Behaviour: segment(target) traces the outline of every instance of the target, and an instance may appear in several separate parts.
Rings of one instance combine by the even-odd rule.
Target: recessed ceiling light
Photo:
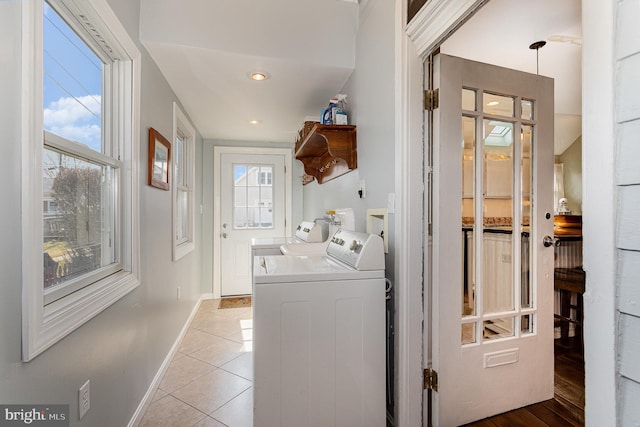
[[[491,101],[487,103],[487,106],[494,106],[499,104],[499,101],[494,101],[496,100],[492,101]]]
[[[262,123],[262,121],[260,120],[253,119],[255,120],[250,120],[249,123],[253,125],[257,125]]]
[[[262,81],[267,79],[270,78],[270,74],[266,72],[262,71],[256,71],[248,73],[249,78],[256,81]]]

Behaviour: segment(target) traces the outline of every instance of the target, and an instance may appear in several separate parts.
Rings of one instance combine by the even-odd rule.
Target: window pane
[[[476,91],[469,89],[462,89],[462,109],[470,111],[476,111]]]
[[[115,262],[114,242],[111,235],[114,230],[114,206],[110,184],[114,172],[111,168],[93,163],[45,148],[43,159],[43,180],[44,200],[49,202],[49,207],[43,214],[44,287],[49,288],[78,277]]]
[[[256,207],[260,206],[260,188],[258,187],[248,187],[247,190],[247,205],[251,207]]]
[[[484,321],[484,325],[483,340],[490,340],[514,336],[514,329],[513,325],[514,321],[513,317],[499,319],[489,320]]]
[[[260,185],[266,185],[271,186],[272,184],[272,172],[273,168],[270,166],[262,166],[260,169]]]
[[[469,117],[462,117],[462,138],[463,142],[462,159],[462,198],[461,202],[462,216],[462,271],[463,275],[462,286],[462,316],[476,315],[475,286],[474,261],[473,263],[474,249],[475,185],[475,157],[474,153],[476,144],[476,128],[475,130],[476,119]]]
[[[533,101],[527,100],[522,100],[521,103],[521,118],[527,120],[532,120],[533,118]]]
[[[187,240],[189,236],[188,235],[188,191],[178,189],[176,197],[177,197],[176,204],[177,202],[177,219],[176,223],[177,227],[176,232],[176,241],[179,243]]]
[[[272,208],[261,208],[260,213],[260,227],[265,228],[271,228],[273,225],[273,212]]]
[[[103,62],[78,36],[53,9],[45,3],[44,16],[44,129],[69,140],[79,142],[98,152],[103,152],[102,135],[102,108]]]
[[[247,211],[246,207],[242,207],[238,208],[234,208],[234,228],[241,229],[243,229],[247,227]]]
[[[256,207],[249,207],[251,208],[247,208],[247,227],[250,228],[259,228],[260,226],[260,208]]]
[[[522,190],[521,199],[521,229],[520,233],[521,239],[521,307],[526,308],[532,307],[531,270],[530,244],[531,226],[530,215],[532,195],[531,188],[532,168],[532,164],[531,160],[532,156],[531,144],[533,133],[533,126],[526,125],[522,126],[521,139],[522,150],[521,165],[521,186]]]
[[[261,187],[260,192],[260,206],[267,207],[271,206],[273,205],[272,201],[272,197],[273,191],[272,187]]]
[[[488,93],[483,93],[483,111],[488,114],[495,115],[510,117],[514,117],[514,99],[510,97]]]
[[[247,191],[246,187],[236,187],[234,190],[234,206],[239,207],[246,207],[247,205]]]
[[[182,186],[187,184],[186,178],[186,169],[185,165],[186,157],[184,151],[186,147],[185,146],[183,138],[179,135],[176,138],[173,149],[173,159],[175,167],[174,169],[175,173],[175,185]]]
[[[513,221],[513,124],[505,122],[484,119],[484,142],[483,149],[485,160],[485,195],[483,209],[485,213],[483,239],[483,297],[485,314],[514,310],[513,249],[512,239]]]
[[[462,326],[462,336],[461,340],[463,345],[466,344],[471,344],[476,342],[476,323],[463,323]]]
[[[533,333],[534,331],[534,324],[533,326],[534,316],[532,315],[525,315],[521,316],[521,334],[526,334]]]

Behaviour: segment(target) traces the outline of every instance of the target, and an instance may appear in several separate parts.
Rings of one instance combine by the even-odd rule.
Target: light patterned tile
[[[235,427],[246,425],[246,419],[251,420],[253,412],[252,403],[247,404],[247,399],[252,398],[251,387],[253,375],[251,355],[252,347],[252,309],[249,307],[218,310],[219,300],[205,300],[201,304],[189,330],[174,357],[140,425],[159,427],[168,426],[219,427],[228,425]],[[198,404],[204,409],[212,408],[218,413],[219,419],[213,419],[181,399]],[[200,345],[210,337],[214,340],[204,346]],[[214,364],[224,365],[224,369],[218,371]],[[193,357],[193,353],[199,353],[199,358]]]
[[[218,367],[232,360],[241,355],[244,351],[244,346],[242,344],[222,338],[216,336],[216,340],[210,345],[191,354],[191,356],[198,359],[216,366]]]
[[[221,368],[229,372],[242,377],[251,381],[253,381],[253,355],[251,352],[247,352],[227,363],[221,366]]]
[[[208,346],[214,343],[215,337],[208,333],[195,329],[189,329],[185,335],[181,343],[178,351],[185,354],[189,354],[200,349]]]
[[[207,416],[207,417],[197,423],[192,426],[194,427],[228,427],[224,424],[223,424],[212,418]]]
[[[170,395],[168,395],[150,405],[138,427],[188,427],[204,419],[207,415]]]
[[[205,317],[199,318],[193,320],[192,328],[214,335],[222,337],[230,336],[238,333],[242,331],[241,320],[243,319],[237,319],[228,317],[214,316],[209,316]]]
[[[208,300],[203,300],[200,305],[198,312],[214,312],[218,311],[218,307],[220,302],[220,299],[210,299]]]
[[[236,427],[253,427],[253,389],[250,388],[211,414],[212,417],[220,421],[226,425]]]
[[[154,394],[153,399],[152,397],[151,403],[155,402],[168,394],[167,392],[159,388],[158,388]]]
[[[172,361],[175,361],[180,359],[186,356],[184,353],[177,351],[173,357]]]
[[[213,372],[173,392],[173,396],[205,413],[210,413],[220,407],[251,386],[251,382],[245,379],[229,373],[223,370],[218,369]]]
[[[177,389],[213,371],[215,367],[207,363],[189,356],[186,356],[178,360],[172,361],[163,378],[159,386],[163,390],[169,393],[171,393]]]

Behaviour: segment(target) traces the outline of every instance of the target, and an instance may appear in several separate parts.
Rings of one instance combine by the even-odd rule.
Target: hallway
[[[180,426],[207,427],[229,426],[234,427],[251,427],[253,410],[252,383],[253,378],[252,359],[252,316],[251,307],[218,309],[219,300],[204,300],[201,304],[177,352],[169,366],[140,424],[147,427],[176,427]]]

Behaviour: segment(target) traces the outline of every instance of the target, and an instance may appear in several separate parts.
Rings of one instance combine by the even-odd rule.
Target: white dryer
[[[301,244],[309,244],[320,245],[328,243],[329,232],[327,223],[306,221],[302,221],[295,230],[295,237],[256,238],[253,238],[251,242],[252,256],[271,255],[281,255],[280,247],[284,245],[291,246]]]
[[[334,426],[373,427],[386,425],[385,392],[385,282],[383,241],[379,236],[339,229],[331,239],[324,255],[294,256],[260,256],[254,260],[253,318],[254,332],[253,344],[254,366],[254,427],[295,426],[329,427]]]

